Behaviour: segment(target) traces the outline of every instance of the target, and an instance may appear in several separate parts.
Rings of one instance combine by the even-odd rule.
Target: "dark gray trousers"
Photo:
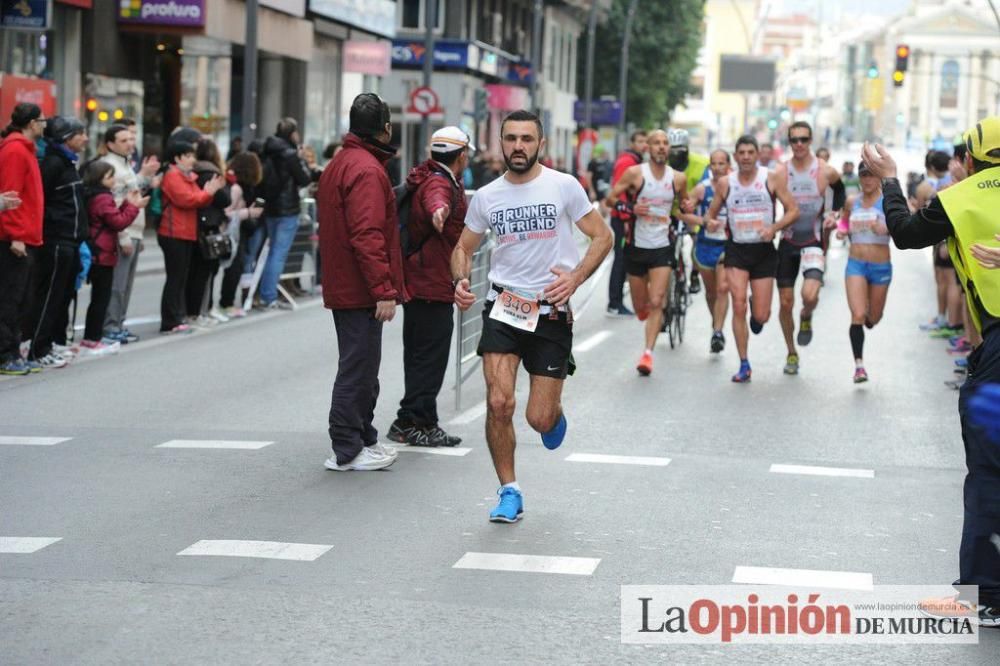
[[[380,367],[382,340],[382,323],[374,318],[374,309],[332,310],[337,337],[339,354],[338,369],[333,389],[329,417],[329,433],[338,464],[347,463],[359,454],[364,446],[370,446],[377,442],[378,433],[373,424],[374,412],[379,392],[378,372]]]

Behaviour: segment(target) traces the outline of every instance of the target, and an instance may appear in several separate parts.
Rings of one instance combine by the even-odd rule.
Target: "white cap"
[[[447,153],[467,148],[474,151],[476,149],[467,133],[455,126],[446,126],[433,133],[431,140],[431,152]]]

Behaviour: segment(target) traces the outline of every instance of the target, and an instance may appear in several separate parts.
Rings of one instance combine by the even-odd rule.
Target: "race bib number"
[[[817,247],[802,248],[800,266],[802,274],[809,270],[814,270],[825,271],[825,257],[821,248]]]
[[[726,216],[719,216],[718,219],[723,222],[723,224],[718,231],[713,232],[709,230],[707,224],[705,231],[705,238],[712,240],[723,241],[727,240],[726,230],[725,232]]]
[[[734,240],[738,242],[758,242],[762,241],[761,234],[765,227],[764,216],[762,212],[747,212],[743,213],[732,213],[730,217],[733,233]]]
[[[856,210],[850,215],[849,222],[849,229],[851,234],[869,232],[873,231],[874,227],[878,220],[878,214],[874,211],[870,211]]]
[[[647,222],[656,223],[665,223],[670,221],[670,210],[667,208],[662,206],[650,205],[648,209]]]
[[[490,314],[490,318],[528,332],[534,332],[537,326],[539,317],[539,305],[538,300],[524,293],[519,294],[506,289],[497,296]]]

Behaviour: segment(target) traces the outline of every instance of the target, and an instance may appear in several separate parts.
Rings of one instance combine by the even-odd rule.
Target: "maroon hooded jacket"
[[[118,237],[119,233],[129,227],[138,215],[139,209],[128,201],[123,201],[120,206],[116,206],[110,190],[102,188],[93,193],[88,202],[88,209],[91,243],[94,249],[93,261],[96,265],[114,267],[118,262],[119,244]]]
[[[462,232],[467,208],[464,188],[460,187],[446,167],[431,159],[413,168],[407,178],[407,187],[413,191],[408,224],[411,246],[419,244],[420,250],[403,259],[407,292],[411,298],[439,302],[453,303],[454,291],[450,266],[451,254]],[[440,233],[432,225],[433,212],[447,205],[451,209]]]
[[[384,165],[393,154],[350,133],[345,138],[343,148],[325,169],[319,182],[317,200],[324,306],[330,309],[351,309],[374,308],[377,301],[392,300],[399,302],[406,300],[399,233],[394,194]]]

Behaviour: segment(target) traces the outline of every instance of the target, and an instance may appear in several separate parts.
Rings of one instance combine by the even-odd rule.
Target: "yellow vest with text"
[[[1000,247],[1000,243],[995,237],[1000,231],[1000,168],[989,168],[972,175],[958,183],[939,192],[938,196],[953,226],[954,234],[948,241],[949,252],[967,298],[970,313],[977,331],[982,331],[981,309],[994,318],[1000,318],[1000,269],[983,268],[971,255],[970,248],[976,243],[991,247]]]

